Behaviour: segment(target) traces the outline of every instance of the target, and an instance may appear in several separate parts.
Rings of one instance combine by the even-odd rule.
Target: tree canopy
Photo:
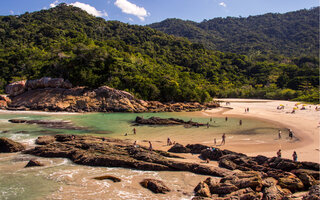
[[[148,27],[127,24],[116,21],[106,21],[101,18],[97,18],[76,7],[61,4],[58,6],[47,10],[15,16],[0,16],[0,92],[4,92],[5,85],[16,80],[40,78],[44,76],[59,77],[70,80],[74,85],[94,88],[103,85],[108,85],[115,88],[128,91],[140,98],[147,100],[172,101],[196,101],[203,102],[208,101],[213,97],[237,97],[274,98],[287,99],[300,98],[310,101],[318,101],[318,73],[319,59],[313,56],[287,57],[281,55],[257,53],[246,55],[209,50],[199,43],[192,43],[188,39],[169,35]]]

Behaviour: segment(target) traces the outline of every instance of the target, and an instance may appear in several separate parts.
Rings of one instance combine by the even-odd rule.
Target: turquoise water
[[[280,128],[285,135],[286,130],[276,125],[261,121],[249,119],[242,119],[243,125],[239,125],[239,118],[230,118],[226,122],[224,117],[214,117],[211,123],[209,117],[196,113],[184,113],[101,113],[53,115],[45,114],[0,114],[0,137],[7,137],[34,146],[34,140],[41,135],[68,134],[86,134],[111,137],[136,141],[142,145],[147,145],[146,140],[150,140],[159,147],[166,148],[166,140],[168,136],[174,141],[184,144],[193,143],[200,143],[212,145],[215,137],[218,144],[224,132],[227,136],[227,143],[266,143],[271,143],[277,141],[277,133]],[[177,187],[185,191],[192,191],[196,184],[205,178],[204,177],[184,172],[146,172],[117,168],[95,168],[75,165],[66,159],[50,158],[36,158],[44,163],[45,167],[25,169],[25,165],[33,156],[15,153],[13,154],[0,154],[0,199],[106,199],[147,199],[151,196],[155,199],[191,199],[192,193],[186,196],[179,192],[174,192],[167,195],[155,195],[141,188],[138,181],[148,177],[156,177],[168,182],[173,187]],[[210,122],[210,127],[188,128],[181,126],[134,126],[133,122],[137,116],[149,117],[156,116],[165,118],[172,117],[179,118],[187,121],[191,119],[195,122],[205,123]],[[86,130],[67,130],[41,127],[37,125],[8,123],[8,120],[13,118],[47,120],[69,120],[76,126],[86,127]],[[120,184],[112,184],[108,182],[98,182],[92,179],[92,175],[99,176],[107,173],[122,177],[125,181]],[[137,135],[133,134],[132,128],[137,129]]]
[[[286,130],[276,125],[261,121],[250,119],[242,119],[242,126],[239,125],[239,118],[230,118],[226,122],[224,117],[215,117],[211,122],[209,117],[185,112],[187,113],[101,113],[54,115],[24,114],[0,114],[0,126],[1,136],[24,142],[30,142],[40,135],[69,134],[87,134],[112,137],[131,140],[138,140],[165,141],[168,136],[173,140],[181,143],[186,142],[191,140],[195,142],[210,143],[216,138],[218,142],[222,134],[226,133],[229,141],[244,140],[249,140],[255,142],[271,142],[277,137],[277,133],[280,128],[284,134]],[[186,128],[181,125],[177,126],[148,126],[146,125],[134,126],[134,121],[137,116],[142,116],[146,118],[154,116],[165,118],[173,117],[182,119],[186,121],[190,120],[201,123],[210,123],[210,127],[198,127]],[[8,120],[13,118],[48,120],[68,120],[77,126],[85,127],[87,130],[69,130],[49,128],[44,128],[38,125],[22,124],[17,124],[9,123]],[[137,134],[133,135],[133,128],[136,128]]]

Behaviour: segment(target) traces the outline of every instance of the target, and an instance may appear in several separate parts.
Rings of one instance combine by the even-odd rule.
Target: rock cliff
[[[136,98],[131,94],[125,91],[118,90],[107,86],[102,86],[96,89],[90,89],[83,87],[78,87],[72,88],[72,86],[69,82],[59,78],[50,78],[47,77],[35,80],[20,81],[9,84],[6,88],[6,90],[12,101],[6,101],[4,107],[11,110],[32,110],[55,111],[80,112],[168,112],[185,110],[190,111],[200,110],[208,108],[218,107],[218,103],[208,103],[204,105],[196,102],[186,103],[171,103],[165,104],[155,101],[144,101]]]

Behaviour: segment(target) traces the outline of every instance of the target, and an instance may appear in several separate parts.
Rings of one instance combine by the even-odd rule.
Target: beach
[[[273,123],[285,128],[292,129],[295,138],[290,139],[287,134],[282,133],[282,137],[279,141],[277,133],[274,135],[274,142],[257,144],[246,141],[238,141],[233,139],[232,143],[228,143],[228,135],[226,139],[226,144],[222,146],[218,146],[218,148],[227,149],[238,152],[244,153],[250,156],[263,155],[270,157],[276,156],[276,152],[280,149],[282,150],[282,157],[285,158],[292,159],[293,150],[297,152],[299,161],[310,161],[319,163],[320,158],[319,143],[319,129],[320,111],[315,110],[316,105],[305,105],[306,110],[300,110],[303,104],[298,105],[298,108],[294,114],[290,114],[293,108],[298,102],[275,100],[261,100],[239,99],[215,99],[221,102],[221,107],[217,109],[206,110],[196,114],[197,115],[204,115],[209,117],[222,116],[242,118],[244,119],[248,118],[252,118]],[[276,109],[279,105],[283,105],[284,109],[280,110]],[[245,112],[245,108],[249,108],[249,112]],[[189,141],[189,144],[194,143],[194,141]],[[226,102],[230,102],[230,105],[226,105]]]

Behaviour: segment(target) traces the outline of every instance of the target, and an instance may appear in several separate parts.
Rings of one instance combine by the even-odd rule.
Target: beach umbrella
[[[292,109],[296,110],[299,108],[295,107]]]
[[[285,106],[282,104],[278,105],[281,106]]]

